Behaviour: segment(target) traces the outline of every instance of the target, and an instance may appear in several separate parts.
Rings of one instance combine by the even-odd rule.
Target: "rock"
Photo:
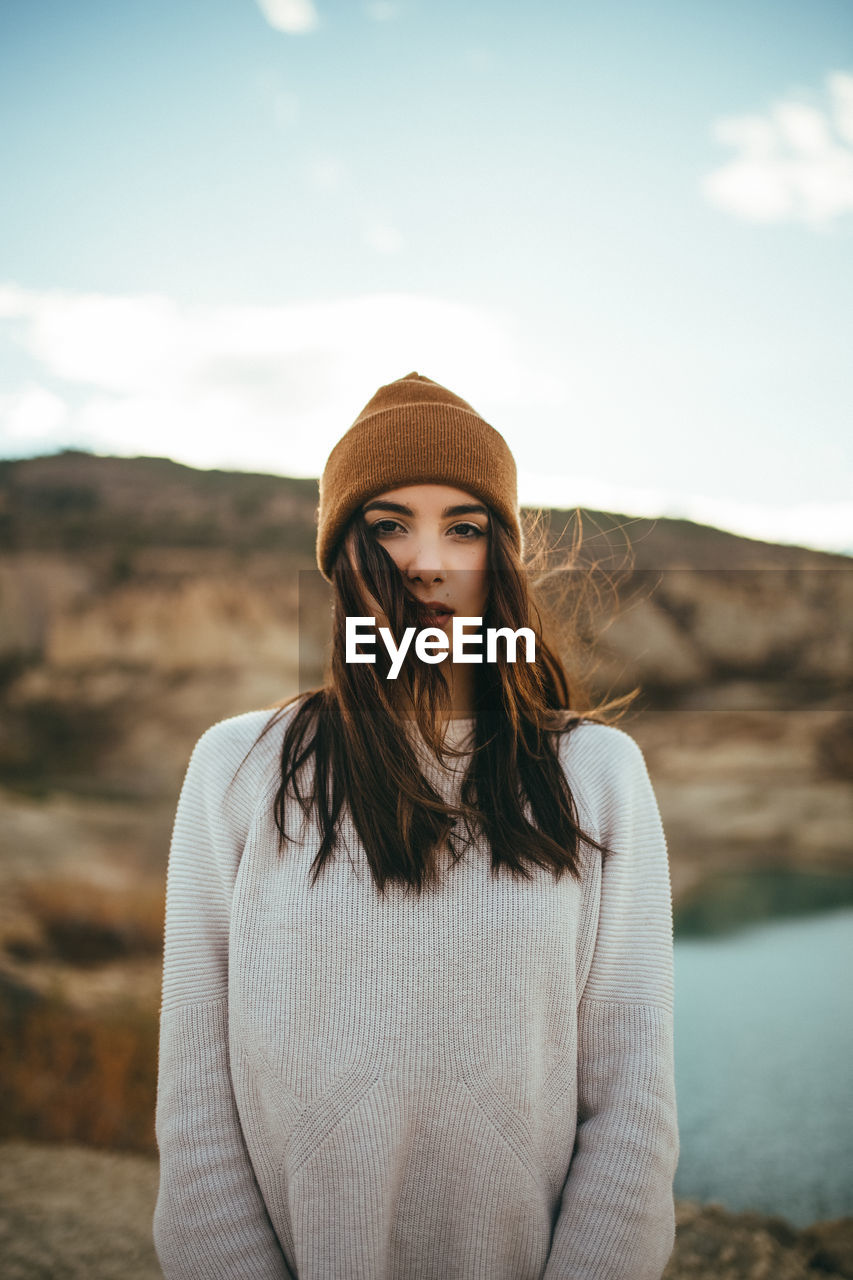
[[[849,1217],[815,1224],[804,1230],[802,1234],[803,1245],[809,1251],[810,1266],[824,1272],[831,1272],[846,1277],[853,1277],[853,1220]]]
[[[751,1212],[733,1213],[716,1204],[701,1206],[691,1202],[679,1202],[676,1211],[676,1245],[662,1280],[819,1280],[839,1280],[853,1275],[853,1271],[841,1269],[832,1250],[838,1241],[838,1259],[846,1266],[849,1259],[853,1228],[853,1219],[844,1219],[837,1223],[817,1224],[801,1233],[781,1218]],[[819,1252],[825,1243],[826,1253]]]

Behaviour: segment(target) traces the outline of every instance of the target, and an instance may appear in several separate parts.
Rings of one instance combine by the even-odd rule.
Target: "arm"
[[[614,758],[600,803],[602,841],[615,852],[604,860],[597,939],[589,973],[578,1009],[578,1124],[574,1154],[564,1187],[544,1280],[659,1280],[675,1243],[673,1183],[679,1148],[674,1080],[672,913],[666,842],[654,793],[640,748],[632,738],[617,729],[618,738],[611,738]]]
[[[258,788],[257,765],[251,757],[226,796],[226,788],[263,720],[253,716],[213,726],[197,743],[188,767],[175,818],[169,861],[156,1123],[160,1159],[160,1184],[153,1225],[156,1251],[166,1280],[246,1280],[278,1280],[292,1276],[272,1227],[248,1157],[232,1089],[228,1045],[227,965],[231,895]]]

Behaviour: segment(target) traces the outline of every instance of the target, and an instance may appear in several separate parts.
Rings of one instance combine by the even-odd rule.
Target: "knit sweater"
[[[560,738],[560,757],[576,799],[581,827],[615,850],[608,858],[583,844],[581,879],[536,869],[528,882],[493,873],[482,837],[421,897],[393,881],[379,896],[353,824],[344,821],[343,844],[312,887],[308,873],[320,841],[319,830],[291,803],[286,828],[300,839],[279,853],[272,807],[288,710],[232,779],[270,714],[256,711],[217,723],[200,738],[190,760],[177,809],[169,861],[156,1127],[162,1176],[154,1221],[155,1249],[168,1280],[659,1280],[674,1243],[673,1181],[678,1152],[673,1063],[671,898],[665,836],[642,752],[631,735],[587,720]],[[449,799],[458,798],[465,757],[443,768],[416,732],[425,774]],[[456,741],[470,746],[471,720],[454,723]]]

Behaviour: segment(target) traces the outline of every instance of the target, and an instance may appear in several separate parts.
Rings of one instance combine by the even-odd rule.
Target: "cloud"
[[[258,5],[268,23],[277,30],[287,34],[303,34],[316,29],[319,24],[319,17],[312,0],[258,0]]]
[[[401,252],[404,246],[404,239],[399,229],[390,222],[382,219],[371,219],[365,223],[363,234],[366,244],[376,252],[383,255],[393,255]]]
[[[519,496],[521,504],[569,509],[579,506],[592,510],[653,518],[661,517],[687,520],[740,534],[745,537],[853,554],[853,501],[848,500],[777,504],[741,501],[684,492],[675,493],[662,487],[630,486],[611,482],[596,476],[546,474],[521,469],[518,474]]]
[[[853,556],[853,501],[845,500],[791,503],[780,505],[741,502],[698,495],[670,497],[663,514],[686,518],[701,523],[738,532],[747,537],[841,552]]]
[[[25,436],[43,448],[69,444],[109,453],[167,455],[194,465],[262,469],[294,475],[318,475],[332,446],[378,386],[414,369],[457,389],[488,415],[525,397],[525,387],[542,382],[524,366],[512,317],[486,308],[412,294],[385,294],[274,306],[187,306],[160,295],[113,296],[53,291],[38,292],[9,285],[0,289],[0,320],[36,367],[27,387],[12,387],[0,399],[0,454],[19,454]]]
[[[730,117],[717,120],[712,129],[717,140],[739,153],[731,161],[703,178],[701,186],[707,199],[721,209],[752,222],[763,223],[798,221],[822,228],[836,218],[853,211],[853,74],[837,71],[827,77],[829,105],[825,110],[795,96],[776,102],[766,114]]]
[[[20,443],[26,442],[35,446],[51,439],[68,422],[69,410],[64,401],[56,394],[39,385],[26,385],[19,390],[7,395],[0,395],[0,421],[9,440]]]
[[[848,144],[853,145],[853,75],[844,73],[834,73],[827,77],[834,106],[834,114],[837,131]]]

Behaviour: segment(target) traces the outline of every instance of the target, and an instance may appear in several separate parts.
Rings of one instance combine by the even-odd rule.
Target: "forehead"
[[[488,515],[488,508],[477,496],[466,490],[444,484],[430,483],[417,483],[386,490],[372,496],[361,508],[364,514],[372,510],[394,509],[399,512],[405,507],[405,513],[415,516],[445,516],[455,514],[479,514]]]

